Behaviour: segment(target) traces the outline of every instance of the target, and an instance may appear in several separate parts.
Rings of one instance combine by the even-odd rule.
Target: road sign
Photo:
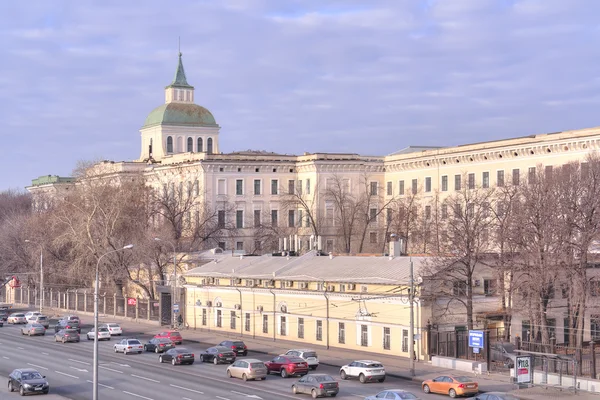
[[[179,312],[179,304],[174,304],[173,307],[173,311],[175,312]]]
[[[469,347],[478,348],[484,348],[484,333],[485,332],[481,331],[470,330],[469,333]]]
[[[517,383],[532,383],[532,372],[533,374],[532,365],[532,356],[517,356],[516,359],[515,370],[517,381]]]
[[[473,353],[476,354],[480,353],[480,348],[478,347],[473,347]]]
[[[137,304],[137,299],[135,298],[128,298],[127,300],[127,304],[130,306],[136,306]]]

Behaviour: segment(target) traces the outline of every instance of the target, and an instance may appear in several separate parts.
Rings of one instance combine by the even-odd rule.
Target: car
[[[341,379],[345,380],[349,378],[358,378],[361,383],[365,383],[369,381],[373,381],[384,382],[386,375],[384,367],[380,362],[369,360],[357,360],[359,361],[354,361],[349,364],[345,365],[340,368],[340,375]]]
[[[2,321],[6,322],[8,318],[8,313],[5,311],[0,311],[0,321]]]
[[[271,361],[265,362],[267,368],[268,374],[275,373],[280,374],[282,378],[286,378],[290,376],[299,375],[307,375],[309,368],[307,362],[303,359],[299,357],[292,356],[280,355],[281,356],[274,357]]]
[[[306,361],[308,365],[311,370],[316,370],[319,365],[319,360],[316,351],[309,349],[291,349],[286,352],[285,355],[298,357],[302,358]]]
[[[32,336],[37,335],[45,335],[46,329],[43,325],[35,323],[29,323],[27,324],[21,328],[21,334],[24,335]]]
[[[228,347],[229,348],[235,352],[237,356],[247,356],[248,352],[247,347],[244,343],[243,341],[227,340],[218,344],[218,346]]]
[[[61,316],[61,320],[72,321],[78,321],[79,324],[82,324],[81,319],[76,315],[66,315],[62,317]]]
[[[503,392],[488,392],[484,393],[481,393],[471,399],[480,400],[519,400],[519,398],[511,394]]]
[[[116,336],[114,335],[121,336],[122,334],[122,329],[120,325],[116,323],[106,323],[108,324],[104,324],[100,325],[100,327],[107,328],[111,335]]]
[[[73,329],[77,330],[78,333],[81,333],[81,326],[78,319],[74,319],[72,320],[60,319],[55,326],[55,332],[66,329]]]
[[[8,310],[12,308],[12,305],[4,304],[0,304],[0,312],[4,312],[8,313]]]
[[[47,316],[43,315],[38,315],[30,318],[29,321],[31,323],[37,323],[42,325],[47,329],[49,328],[50,320]]]
[[[144,351],[152,351],[156,353],[161,353],[166,351],[175,347],[174,343],[170,339],[164,338],[151,338],[144,346]]]
[[[159,363],[167,362],[171,362],[172,365],[193,364],[195,360],[195,355],[189,350],[185,348],[173,348],[168,350],[163,354],[159,355]]]
[[[183,339],[181,335],[178,331],[164,331],[155,335],[154,338],[165,338],[169,339],[174,343],[179,345],[183,344]]]
[[[46,377],[40,374],[37,370],[30,368],[20,368],[12,371],[8,379],[8,392],[18,391],[21,396],[31,393],[37,393],[48,394],[50,387]]]
[[[13,313],[8,316],[7,321],[8,324],[26,324],[27,322],[26,318],[24,313]]]
[[[339,393],[339,384],[330,375],[324,374],[311,374],[309,375],[305,375],[292,385],[292,393],[295,394],[302,393],[311,394],[313,398],[329,396],[334,397]]]
[[[61,341],[62,343],[71,342],[79,342],[80,340],[80,336],[77,330],[75,329],[63,329],[57,332],[56,332],[54,336],[55,342],[57,342]]]
[[[400,400],[418,400],[418,397],[412,393],[401,389],[389,389],[380,392],[375,395],[366,397],[364,400],[375,400],[379,399]]]
[[[143,351],[143,345],[138,339],[132,338],[130,339],[123,339],[118,343],[114,344],[114,353],[123,352],[125,356],[130,353],[136,353],[141,354]]]
[[[453,398],[460,396],[470,395],[479,393],[478,384],[472,378],[465,376],[439,376],[432,379],[426,380],[422,382],[422,388],[425,393],[432,393],[447,394]]]
[[[25,312],[25,317],[28,322],[30,322],[30,319],[35,316],[41,315],[41,313],[36,311],[30,311],[26,313]]]
[[[507,368],[513,368],[515,364],[517,355],[515,352],[516,346],[509,342],[497,342],[490,345],[490,356],[491,360],[497,362],[501,362]]]
[[[106,340],[110,341],[111,339],[111,335],[107,327],[99,327],[98,330],[98,340]],[[94,328],[92,326],[91,330],[86,333],[87,339],[90,340],[94,340],[96,336]]]
[[[265,364],[261,361],[257,359],[244,359],[235,361],[234,363],[227,367],[226,373],[229,378],[240,378],[246,381],[250,379],[255,380],[265,380],[267,375],[267,368]]]
[[[236,354],[230,348],[218,346],[214,346],[200,353],[200,362],[213,362],[215,365],[221,363],[231,363],[235,362],[236,358]]]

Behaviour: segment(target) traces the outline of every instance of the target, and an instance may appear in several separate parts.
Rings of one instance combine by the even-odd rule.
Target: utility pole
[[[173,265],[174,269],[172,287],[173,297],[172,312],[171,310],[172,318],[172,325],[175,325],[177,322],[177,313],[175,309],[174,305],[179,303],[177,277],[177,257],[175,245],[172,242],[160,239],[161,238],[154,238],[155,241],[162,241],[171,245],[173,250]],[[181,310],[178,311],[181,312]]]
[[[414,301],[414,271],[412,257],[410,260],[410,272],[409,281],[410,289],[409,294],[410,314],[409,337],[409,348],[410,372],[411,376],[415,377],[415,364],[414,355],[415,357],[414,348],[414,309],[413,305]]]
[[[40,305],[39,312],[43,314],[44,298],[44,293],[43,260],[43,246],[39,243],[26,239],[25,242],[28,243],[36,244],[40,246],[40,291],[39,295]]]

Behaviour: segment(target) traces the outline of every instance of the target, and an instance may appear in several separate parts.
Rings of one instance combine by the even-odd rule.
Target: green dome
[[[148,116],[144,124],[144,128],[155,125],[173,125],[196,126],[217,126],[216,122],[212,114],[205,108],[192,103],[167,103],[155,108]]]

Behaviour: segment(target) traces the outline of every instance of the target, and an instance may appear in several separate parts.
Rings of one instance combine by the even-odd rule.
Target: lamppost
[[[159,238],[154,238],[155,241],[159,241],[164,242],[170,244],[173,250],[173,268],[174,268],[172,288],[173,294],[173,305],[179,303],[179,300],[177,291],[178,287],[177,282],[177,258],[175,246],[172,242],[163,240]],[[174,325],[177,319],[175,309],[172,305],[172,325]]]
[[[413,265],[412,258],[410,258],[410,274],[409,278],[410,290],[409,294],[410,312],[409,338],[409,356],[410,364],[409,362],[411,376],[415,377],[415,366],[414,335],[414,273],[414,269]]]
[[[40,305],[39,312],[41,313],[43,312],[44,294],[43,288],[44,283],[43,276],[43,246],[39,243],[26,239],[25,242],[28,243],[36,244],[36,245],[40,246],[40,293],[39,297],[40,301]]]
[[[120,251],[133,248],[133,244],[129,244],[122,248],[113,250],[105,253],[101,255],[98,259],[96,267],[95,279],[94,300],[94,334],[93,367],[93,400],[98,400],[98,354],[98,301],[99,273],[99,265],[102,258],[107,255]]]

